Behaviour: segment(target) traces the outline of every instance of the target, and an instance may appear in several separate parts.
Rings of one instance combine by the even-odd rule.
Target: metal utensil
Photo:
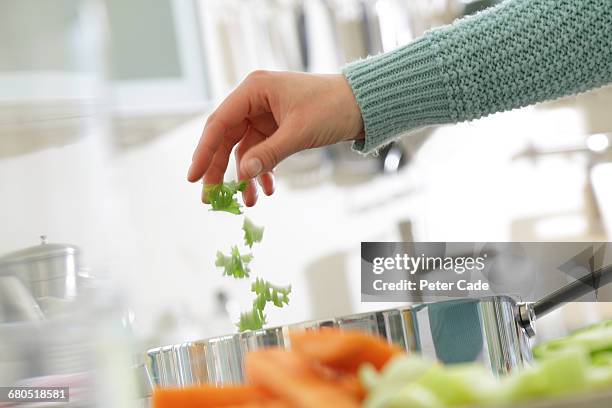
[[[36,321],[45,319],[39,305],[28,290],[19,279],[13,276],[0,276],[0,323],[14,322],[19,321]]]
[[[403,348],[409,353],[418,353],[448,364],[474,362],[479,362],[490,369],[495,375],[505,375],[532,361],[531,340],[535,333],[533,325],[536,319],[567,302],[578,298],[612,281],[612,265],[608,265],[586,277],[564,287],[535,303],[520,303],[508,296],[495,296],[478,299],[466,299],[420,304],[380,311],[339,317],[332,319],[277,327],[154,349],[148,352],[154,384],[161,387],[206,384],[224,385],[242,383],[244,378],[243,356],[249,351],[271,346],[290,348],[289,331],[326,327],[336,327],[348,330],[359,330],[377,335]]]
[[[79,273],[81,269],[80,250],[77,246],[63,244],[47,243],[46,236],[41,236],[41,244],[33,247],[28,248],[0,257],[0,276],[13,276],[19,279],[37,301],[48,297],[69,300],[76,298],[80,278]]]

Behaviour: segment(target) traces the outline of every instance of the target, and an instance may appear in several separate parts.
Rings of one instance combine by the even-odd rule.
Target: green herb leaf
[[[253,258],[252,254],[241,255],[237,246],[232,246],[231,253],[228,257],[218,250],[215,264],[217,267],[224,268],[223,276],[232,276],[237,279],[248,278],[250,273],[249,264]]]
[[[245,181],[240,182],[232,181],[231,182],[212,185],[204,185],[202,193],[202,201],[207,204],[211,204],[211,211],[223,211],[238,215],[243,213],[240,211],[241,206],[235,197],[238,192],[244,192],[247,187],[247,182]]]
[[[258,330],[263,328],[264,324],[266,324],[266,320],[265,316],[262,311],[257,309],[253,309],[252,311],[241,313],[240,319],[237,325],[239,331],[242,332],[249,330]]]
[[[289,295],[291,292],[291,286],[283,287],[276,286],[258,277],[251,285],[251,291],[255,293],[256,297],[254,301],[254,308],[262,311],[266,303],[272,303],[279,308],[289,303]]]
[[[258,227],[252,223],[252,222],[249,218],[245,217],[242,228],[244,232],[244,240],[246,245],[252,248],[253,244],[257,242],[257,243],[261,242],[263,237],[264,227]]]

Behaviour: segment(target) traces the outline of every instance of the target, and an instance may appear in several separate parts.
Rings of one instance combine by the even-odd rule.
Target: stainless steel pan
[[[225,385],[242,383],[244,379],[243,356],[249,351],[272,346],[290,347],[290,340],[288,335],[291,330],[325,327],[336,327],[349,330],[361,330],[378,335],[412,353],[418,353],[449,364],[467,362],[480,362],[498,376],[509,373],[529,362],[532,358],[530,339],[535,335],[533,324],[536,319],[564,303],[576,299],[612,281],[612,264],[566,286],[536,303],[519,303],[510,297],[496,296],[478,299],[468,299],[420,304],[399,308],[284,326],[196,341],[153,349],[148,352],[153,383],[158,386],[187,386],[199,384]]]

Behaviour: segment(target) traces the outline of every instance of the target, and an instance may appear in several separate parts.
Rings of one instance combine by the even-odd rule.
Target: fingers
[[[255,178],[273,170],[279,162],[296,152],[299,148],[293,140],[299,140],[299,137],[293,137],[299,130],[292,126],[291,121],[287,120],[281,127],[269,137],[254,146],[245,153],[240,163],[240,171],[248,178]]]
[[[258,179],[259,183],[262,188],[262,189],[267,196],[269,196],[273,194],[275,190],[275,185],[274,176],[273,172],[268,172],[259,176]]]
[[[218,122],[213,122],[205,126],[201,137],[192,157],[192,163],[188,172],[188,181],[195,182],[202,178],[202,177],[207,170],[215,154],[222,142],[225,132],[225,128]]]
[[[203,130],[202,135],[193,155],[192,162],[188,174],[188,180],[194,182],[200,179],[207,171],[214,159],[217,152],[223,145],[223,141],[229,131],[244,122],[247,118],[269,112],[269,107],[265,96],[267,74],[254,72],[237,88],[232,92],[210,116]]]
[[[249,118],[250,126],[256,129],[260,132],[267,136],[271,135],[278,129],[278,125],[272,113],[265,113],[260,115]]]
[[[265,140],[266,136],[250,126],[243,139],[240,143],[236,150],[236,162],[238,177],[239,180],[248,180],[248,184],[247,188],[243,193],[243,200],[246,206],[250,207],[256,204],[257,198],[257,188],[254,179],[250,179],[241,169],[241,163],[243,155],[251,148],[257,144]]]
[[[278,126],[272,114],[268,113],[250,119],[249,121],[251,126],[265,135],[272,135],[278,130]],[[275,183],[273,170],[262,174],[258,177],[258,182],[265,194],[269,196],[273,194],[275,190]]]
[[[244,120],[241,124],[227,132],[220,146],[215,154],[211,163],[204,175],[204,180],[205,184],[218,184],[223,182],[225,172],[226,172],[231,153],[234,147],[245,135],[248,129],[248,122]]]

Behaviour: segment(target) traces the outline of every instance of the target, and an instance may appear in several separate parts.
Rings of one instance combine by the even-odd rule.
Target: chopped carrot
[[[367,392],[356,375],[343,375],[332,381],[332,383],[343,390],[351,395],[359,401],[363,401],[365,399]]]
[[[379,370],[393,357],[403,352],[399,347],[389,344],[384,340],[375,336],[356,331],[344,331],[336,329],[327,328],[318,330],[296,331],[290,333],[292,349],[309,358],[331,368],[341,371],[355,373],[363,363],[370,363]]]
[[[359,400],[342,388],[338,387],[319,376],[307,357],[291,351],[282,350],[277,348],[271,348],[264,350],[247,353],[245,364],[247,378],[254,385],[260,387],[286,403],[289,407],[302,408],[359,408]]]
[[[265,402],[269,399],[267,395],[258,388],[250,386],[238,386],[218,387],[201,385],[185,388],[159,388],[153,391],[152,404],[153,408],[210,408],[236,406],[248,403],[261,403]]]
[[[270,401],[257,402],[228,406],[223,408],[291,408],[290,406],[283,402],[279,400],[268,400]]]
[[[351,395],[357,400],[362,401],[366,395],[366,390],[362,385],[357,375],[352,373],[340,372],[329,367],[320,364],[320,363],[313,361],[312,363],[312,367],[319,376],[335,386],[340,388]]]
[[[312,407],[329,408],[357,408],[365,396],[365,392],[356,375],[359,366],[367,362],[379,369],[402,350],[374,336],[353,331],[342,331],[334,329],[324,329],[316,331],[291,332],[292,351],[272,348],[248,353],[245,360],[246,375],[251,385],[223,387],[204,386],[168,389],[155,389],[153,396],[153,408],[308,408]]]

